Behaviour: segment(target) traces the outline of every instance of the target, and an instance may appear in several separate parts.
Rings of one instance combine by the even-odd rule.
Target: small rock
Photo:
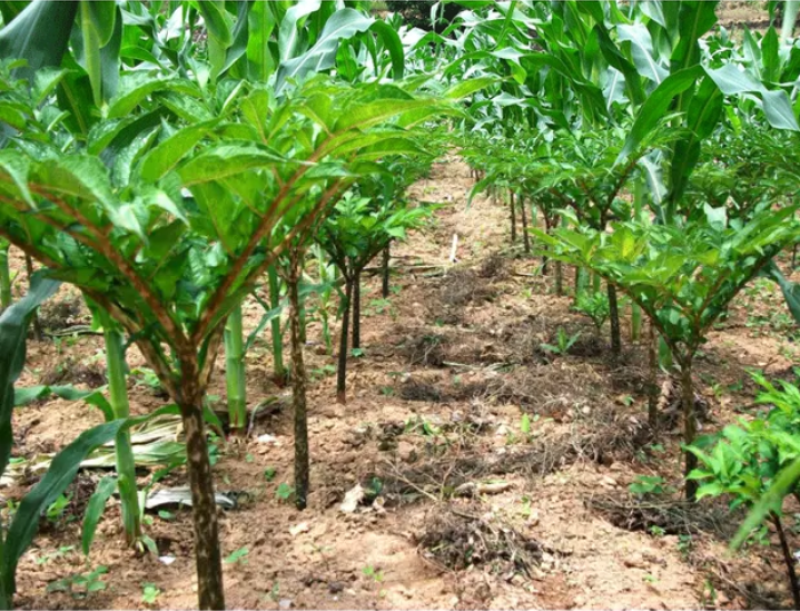
[[[354,513],[356,510],[359,504],[365,497],[365,492],[359,483],[357,485],[347,492],[343,501],[340,506],[340,510],[345,513]]]
[[[309,526],[307,522],[303,522],[294,526],[289,529],[290,534],[294,537],[301,533],[305,533],[309,531]]]
[[[398,457],[404,462],[412,463],[416,461],[418,457],[417,454],[416,449],[413,444],[405,441],[401,441],[398,445],[397,449]]]
[[[257,439],[258,443],[273,444],[279,446],[280,444],[278,440],[275,436],[269,434],[260,435]]]
[[[390,451],[396,449],[398,444],[394,439],[388,438],[390,439],[384,439],[380,441],[378,446],[378,450],[384,452]]]
[[[589,415],[591,412],[591,408],[588,406],[584,406],[581,411],[583,415]]]
[[[623,559],[623,564],[629,568],[633,568],[646,569],[648,565],[643,556],[639,553],[635,553]]]
[[[293,607],[293,603],[291,599],[281,599],[279,602],[279,608],[283,610],[291,609]]]
[[[610,488],[614,488],[618,486],[618,482],[614,477],[610,476],[604,476],[600,481],[601,485]]]
[[[333,594],[337,594],[341,593],[344,589],[344,583],[336,581],[328,583],[328,589],[329,593]]]
[[[506,425],[504,424],[500,424],[497,428],[495,434],[497,436],[506,436],[511,432],[510,428]]]

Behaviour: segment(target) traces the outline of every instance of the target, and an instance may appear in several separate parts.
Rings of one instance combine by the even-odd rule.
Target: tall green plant
[[[143,79],[136,73],[123,80],[121,93],[108,105],[109,138],[94,144],[99,153],[122,137],[115,131],[120,117],[146,116],[166,96],[179,91],[187,105],[162,132],[163,123],[145,129],[146,137],[122,140],[132,164],[107,167],[96,157],[41,146],[28,152],[0,152],[0,234],[47,266],[51,274],[72,282],[103,308],[135,339],[150,366],[180,408],[184,423],[195,529],[200,608],[224,607],[213,485],[202,418],[202,402],[228,315],[254,287],[269,266],[290,242],[303,236],[358,175],[375,171],[372,159],[412,149],[403,128],[442,110],[444,105],[412,96],[397,87],[383,85],[343,86],[318,78],[279,102],[266,87],[232,84],[224,98],[206,97],[198,86],[182,79]],[[303,200],[311,203],[282,240],[273,234],[274,227]],[[42,111],[32,108],[28,112],[34,118]],[[392,128],[380,127],[393,119]]]
[[[697,432],[692,366],[697,352],[706,339],[707,332],[742,288],[765,267],[783,248],[800,240],[800,223],[794,220],[797,205],[776,211],[762,210],[746,222],[728,223],[726,219],[709,210],[709,217],[679,227],[630,223],[612,225],[614,230],[610,235],[590,230],[560,229],[550,236],[538,231],[539,239],[551,246],[553,256],[573,264],[584,266],[620,288],[645,312],[663,337],[680,369],[684,425],[684,443],[688,446],[694,442]],[[685,454],[685,475],[689,475],[696,466],[696,456],[687,450]],[[686,496],[693,500],[697,489],[696,481],[686,479]]]
[[[122,511],[122,518],[126,541],[129,546],[133,546],[140,542],[141,527],[135,464],[129,430],[121,430],[115,440],[116,467],[118,476],[117,485],[120,495]],[[125,346],[123,337],[110,317],[103,311],[100,316],[104,332],[110,403],[114,419],[127,419],[130,415],[126,376]]]
[[[91,450],[115,438],[127,423],[122,419],[90,429],[83,433],[56,456],[44,477],[22,500],[7,528],[0,528],[0,610],[14,609],[13,599],[16,589],[15,579],[18,562],[30,544],[38,528],[41,514],[71,483],[81,463]],[[59,282],[36,277],[33,282],[30,292],[0,315],[0,350],[5,356],[0,362],[0,475],[4,472],[9,462],[13,446],[12,415],[14,404],[14,385],[22,370],[25,362],[27,330],[33,314],[40,304],[55,293],[59,286]]]
[[[337,369],[337,402],[346,403],[346,372],[349,349],[350,319],[359,310],[353,308],[357,282],[364,267],[393,240],[404,238],[407,230],[419,225],[430,211],[422,207],[413,209],[394,206],[392,201],[377,205],[368,198],[351,193],[338,203],[330,217],[320,228],[318,240],[340,272],[344,280],[345,290]],[[357,316],[352,319],[354,327],[361,324]]]
[[[226,364],[226,380],[229,423],[231,434],[239,437],[246,433],[247,423],[245,357],[243,334],[242,307],[238,305],[228,316],[224,333],[224,337]]]
[[[0,237],[0,313],[10,306],[12,301],[11,276],[9,254],[10,243]]]

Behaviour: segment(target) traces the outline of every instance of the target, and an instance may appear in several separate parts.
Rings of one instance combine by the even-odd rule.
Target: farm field
[[[732,532],[724,504],[704,508],[694,523],[680,514],[642,513],[628,488],[639,475],[663,476],[668,485],[680,487],[677,419],[655,440],[642,431],[647,418],[642,346],[628,345],[620,363],[609,363],[607,342],[586,318],[570,311],[570,298],[553,296],[551,279],[534,274],[538,263],[512,255],[503,209],[480,197],[465,211],[466,195],[472,184],[468,168],[455,154],[409,190],[413,198],[451,201],[437,213],[435,226],[415,233],[397,253],[398,261],[440,266],[444,273],[402,273],[395,282],[396,292],[382,303],[378,278],[365,282],[364,303],[375,303],[364,319],[364,356],[351,370],[352,397],[345,407],[333,403],[332,360],[309,351],[309,370],[316,379],[309,388],[312,478],[318,484],[302,514],[276,496],[278,485],[291,480],[293,456],[290,399],[270,382],[268,356],[257,347],[248,358],[248,394],[254,404],[279,396],[277,410],[255,424],[250,441],[222,446],[215,471],[219,490],[249,493],[250,498],[222,517],[221,542],[225,556],[246,548],[244,560],[225,565],[225,579],[235,608],[278,608],[282,599],[300,608],[533,608],[686,608],[712,604],[720,608],[787,604],[776,549],[753,548],[736,557],[726,558],[726,539]],[[80,539],[80,523],[69,518],[82,512],[98,476],[88,474],[74,484],[74,498],[59,521],[37,539],[37,548],[19,568],[20,607],[132,608],[140,605],[143,583],[153,583],[162,592],[157,603],[167,609],[193,606],[190,511],[179,511],[167,521],[156,517],[151,528],[160,552],[177,558],[168,568],[154,558],[138,559],[122,545],[117,506],[108,508],[90,564],[107,567],[107,588],[80,602],[65,593],[47,593],[47,584],[85,570],[85,560],[77,549],[59,553]],[[746,413],[756,388],[745,370],[751,367],[790,380],[797,350],[760,308],[780,297],[770,285],[736,302],[723,329],[716,332],[699,366],[699,378],[714,381],[698,390],[708,408],[708,427],[720,427]],[[101,422],[100,414],[86,404],[58,399],[16,411],[14,428],[25,432],[23,449],[29,454],[60,449],[64,433]],[[59,356],[53,344],[32,344],[22,386],[34,386],[59,375],[59,382],[95,382],[104,376],[95,356],[104,348],[99,338],[83,337],[68,348],[71,361]],[[488,539],[494,530],[513,529],[516,539],[491,542],[489,567],[463,572],[449,568],[484,522]],[[377,477],[385,488],[385,503],[346,514],[339,509],[346,492]],[[476,500],[439,501],[447,488],[494,479],[509,483],[509,489]],[[566,356],[551,356],[538,347],[553,340],[558,328],[582,334]],[[51,312],[67,312],[66,325],[88,320],[66,287],[54,299]],[[144,414],[161,404],[146,385],[130,383],[131,411]],[[533,577],[520,579],[505,554],[520,553]],[[453,232],[460,234],[459,262],[452,266],[448,260]],[[246,331],[261,318],[256,303],[246,304]],[[524,413],[532,419],[530,440],[519,431]],[[144,365],[134,348],[127,357],[132,368]],[[309,330],[311,345],[320,346],[319,330]],[[224,397],[222,379],[208,392]],[[265,433],[276,438],[274,445],[256,441]],[[273,481],[263,479],[266,469],[275,469]],[[441,433],[425,434],[426,424]]]
[[[461,2],[429,3],[303,2],[34,2],[0,4],[0,595],[0,608],[109,609],[529,609],[791,609],[800,604],[796,564],[800,553],[800,218],[798,214],[800,43],[793,35],[799,2]]]

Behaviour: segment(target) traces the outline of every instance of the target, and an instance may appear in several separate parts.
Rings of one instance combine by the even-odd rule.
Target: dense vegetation
[[[658,409],[658,375],[680,380],[684,496],[689,504],[720,495],[751,510],[736,543],[776,526],[796,606],[800,593],[783,522],[783,499],[798,494],[800,393],[792,382],[757,377],[767,411],[699,437],[694,364],[710,333],[738,295],[760,277],[778,283],[794,321],[800,321],[800,292],[782,258],[800,243],[796,196],[800,163],[800,44],[791,38],[796,2],[782,10],[787,27],[733,37],[716,27],[716,2],[442,2],[433,7],[437,22],[425,31],[415,27],[430,3],[401,3],[416,13],[407,25],[399,13],[375,19],[364,1],[56,2],[4,2],[0,35],[0,308],[0,472],[15,455],[12,412],[30,389],[14,388],[25,364],[27,332],[39,306],[64,282],[80,290],[104,339],[108,393],[55,386],[47,391],[84,400],[101,410],[106,423],[83,432],[52,459],[49,470],[5,519],[0,537],[0,608],[13,607],[16,565],[36,534],[41,514],[59,499],[87,457],[103,444],[114,443],[113,473],[99,481],[84,518],[83,547],[87,554],[108,498],[118,492],[126,544],[143,555],[156,550],[143,516],[148,490],[138,491],[132,436],[161,417],[181,418],[181,444],[158,463],[149,487],[168,474],[182,474],[191,491],[199,609],[222,609],[225,601],[210,435],[247,438],[255,414],[248,411],[246,354],[261,334],[269,335],[273,383],[291,386],[294,427],[294,485],[286,495],[303,511],[314,488],[309,448],[306,351],[308,322],[321,320],[327,353],[333,353],[330,314],[340,317],[335,400],[347,402],[348,359],[361,356],[362,273],[378,260],[385,299],[390,291],[391,245],[427,224],[439,205],[411,203],[406,192],[447,152],[459,153],[475,172],[471,198],[485,192],[508,209],[512,239],[523,241],[522,257],[542,257],[539,273],[553,277],[556,297],[570,292],[575,308],[609,331],[608,360],[620,360],[626,350],[623,325],[649,353],[649,436],[658,442],[663,424]],[[130,417],[125,353],[135,344],[169,401],[149,415]],[[227,419],[209,409],[208,388],[214,375],[226,376]],[[265,311],[255,332],[245,337],[242,305],[257,300]],[[12,300],[26,274],[9,266],[9,248],[29,259],[27,296]],[[561,329],[550,353],[565,354],[574,342]],[[214,371],[224,351],[224,372]],[[575,268],[574,285],[564,276]]]

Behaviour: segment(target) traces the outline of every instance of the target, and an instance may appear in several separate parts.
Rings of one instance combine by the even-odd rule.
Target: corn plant
[[[15,576],[18,562],[30,544],[38,528],[41,515],[62,494],[74,478],[82,461],[95,448],[114,439],[132,423],[128,420],[116,420],[85,431],[53,459],[46,474],[40,481],[22,500],[10,524],[0,529],[0,609],[13,609],[13,596],[16,590]],[[27,330],[35,309],[58,289],[59,282],[38,277],[34,279],[30,293],[0,314],[0,349],[6,357],[0,360],[0,475],[4,472],[9,463],[13,445],[12,413],[15,402],[14,384],[22,371],[25,362]]]
[[[117,485],[120,494],[123,524],[127,545],[132,546],[140,542],[141,534],[141,526],[136,475],[136,469],[129,430],[121,430],[115,440],[116,467],[118,476]],[[100,315],[104,333],[110,404],[114,420],[130,418],[126,377],[126,369],[124,339],[121,333],[109,315],[101,310]]]
[[[12,297],[12,289],[11,291],[12,281],[9,263],[9,249],[10,245],[7,241],[0,238],[0,313],[6,309],[11,305]]]
[[[241,436],[245,434],[247,426],[246,382],[245,373],[245,356],[242,321],[242,306],[238,306],[228,315],[224,333],[224,339],[226,363],[226,383],[230,433],[235,436]]]

